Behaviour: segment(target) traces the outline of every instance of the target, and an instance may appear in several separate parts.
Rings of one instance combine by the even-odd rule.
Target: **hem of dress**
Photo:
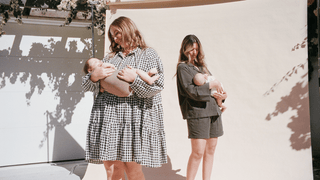
[[[158,168],[162,167],[163,164],[167,164],[167,161],[163,162],[158,163],[160,164],[155,165],[151,166],[153,165],[145,164],[140,162],[134,161],[129,161],[131,162],[135,162],[145,167],[150,168]],[[85,161],[89,163],[96,164],[104,164],[103,161],[109,161],[107,160],[93,159],[86,159]],[[121,160],[108,160],[110,161],[119,161]],[[123,162],[128,162],[126,161],[121,161]]]

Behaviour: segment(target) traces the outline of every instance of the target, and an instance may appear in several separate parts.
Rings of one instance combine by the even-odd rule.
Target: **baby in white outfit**
[[[210,76],[207,74],[198,73],[194,76],[193,80],[194,84],[198,86],[204,85],[205,83],[209,83],[210,81],[214,81],[216,78],[214,76],[210,75]],[[224,112],[226,108],[227,107],[223,104],[223,100],[226,98],[215,98],[217,103],[221,109],[222,112]],[[223,94],[217,92],[216,88],[214,86],[211,90],[211,96],[215,97],[214,96],[214,94],[221,94],[219,95],[223,96]],[[221,83],[221,87],[223,88],[223,86]]]

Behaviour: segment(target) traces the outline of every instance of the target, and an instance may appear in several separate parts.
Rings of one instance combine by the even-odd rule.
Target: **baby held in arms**
[[[214,76],[210,76],[207,74],[198,73],[194,76],[193,80],[194,84],[198,86],[204,85],[204,84],[209,82],[215,80]],[[216,89],[217,88],[212,88],[211,91],[211,96],[213,96],[216,100],[217,103],[221,109],[222,113],[223,112],[225,111],[227,107],[223,104],[224,99],[225,100],[227,96],[225,92],[222,93],[218,93]],[[222,89],[223,87],[221,83]]]
[[[102,92],[106,91],[117,96],[122,97],[126,97],[132,94],[132,90],[127,82],[121,80],[117,77],[119,70],[116,70],[112,75],[100,80],[100,92]],[[129,66],[127,67],[135,70],[136,74],[138,74],[142,80],[151,85],[158,79],[159,79],[159,75],[155,75],[159,72],[154,68],[150,69],[149,72],[145,72],[141,70],[132,68],[133,67]],[[110,63],[104,63],[100,60],[96,58],[91,58],[86,61],[84,68],[84,71],[86,74],[92,72],[97,68],[105,68],[110,65]],[[111,64],[115,69],[114,65]]]

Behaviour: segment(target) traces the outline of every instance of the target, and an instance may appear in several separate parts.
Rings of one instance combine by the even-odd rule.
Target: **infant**
[[[198,73],[194,76],[193,80],[194,84],[198,86],[204,85],[204,84],[209,82],[215,80],[214,76],[210,76],[207,74]],[[224,96],[227,94],[223,93],[218,93],[215,87],[214,86],[211,90],[211,96],[215,97],[214,96],[214,94],[217,94],[221,96],[219,97],[225,97],[223,98],[215,98],[217,103],[221,109],[222,113],[223,112],[226,110],[226,106],[223,104],[223,100],[227,97]],[[223,87],[221,83],[222,89]]]
[[[111,76],[107,77],[104,79],[100,80],[100,92],[104,92],[105,90],[110,93],[116,95],[120,97],[126,97],[132,94],[132,90],[127,82],[120,80],[117,76],[119,71],[117,69]],[[154,68],[150,69],[147,73],[141,70],[132,68],[131,66],[127,66],[129,67],[127,68],[134,69],[136,73],[140,76],[142,80],[151,85],[159,78],[159,75],[155,75],[159,72]],[[109,63],[104,63],[100,60],[96,58],[91,58],[86,61],[84,68],[84,71],[86,74],[93,71],[96,68],[105,68],[111,64]]]

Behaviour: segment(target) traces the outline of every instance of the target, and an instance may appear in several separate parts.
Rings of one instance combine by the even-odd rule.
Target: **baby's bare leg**
[[[221,107],[221,112],[223,112],[228,108],[226,106],[222,104],[220,107]]]
[[[222,99],[216,99],[217,104],[221,107],[222,105]]]
[[[158,72],[156,68],[153,68],[149,70],[148,73],[149,76],[154,76],[152,75],[158,74]]]
[[[223,104],[222,99],[216,99],[216,101],[220,108],[221,108],[221,112],[224,112],[225,111],[227,107]]]
[[[226,99],[221,97],[223,97],[223,94],[219,93],[221,94],[217,93],[214,93],[215,98],[218,105],[221,109],[222,113],[223,112],[225,111],[227,107],[223,104],[222,100]]]
[[[160,77],[157,75],[155,75],[151,77],[149,75],[149,71],[148,73],[138,69],[137,68],[136,72],[141,78],[141,79],[150,85],[151,85]]]

